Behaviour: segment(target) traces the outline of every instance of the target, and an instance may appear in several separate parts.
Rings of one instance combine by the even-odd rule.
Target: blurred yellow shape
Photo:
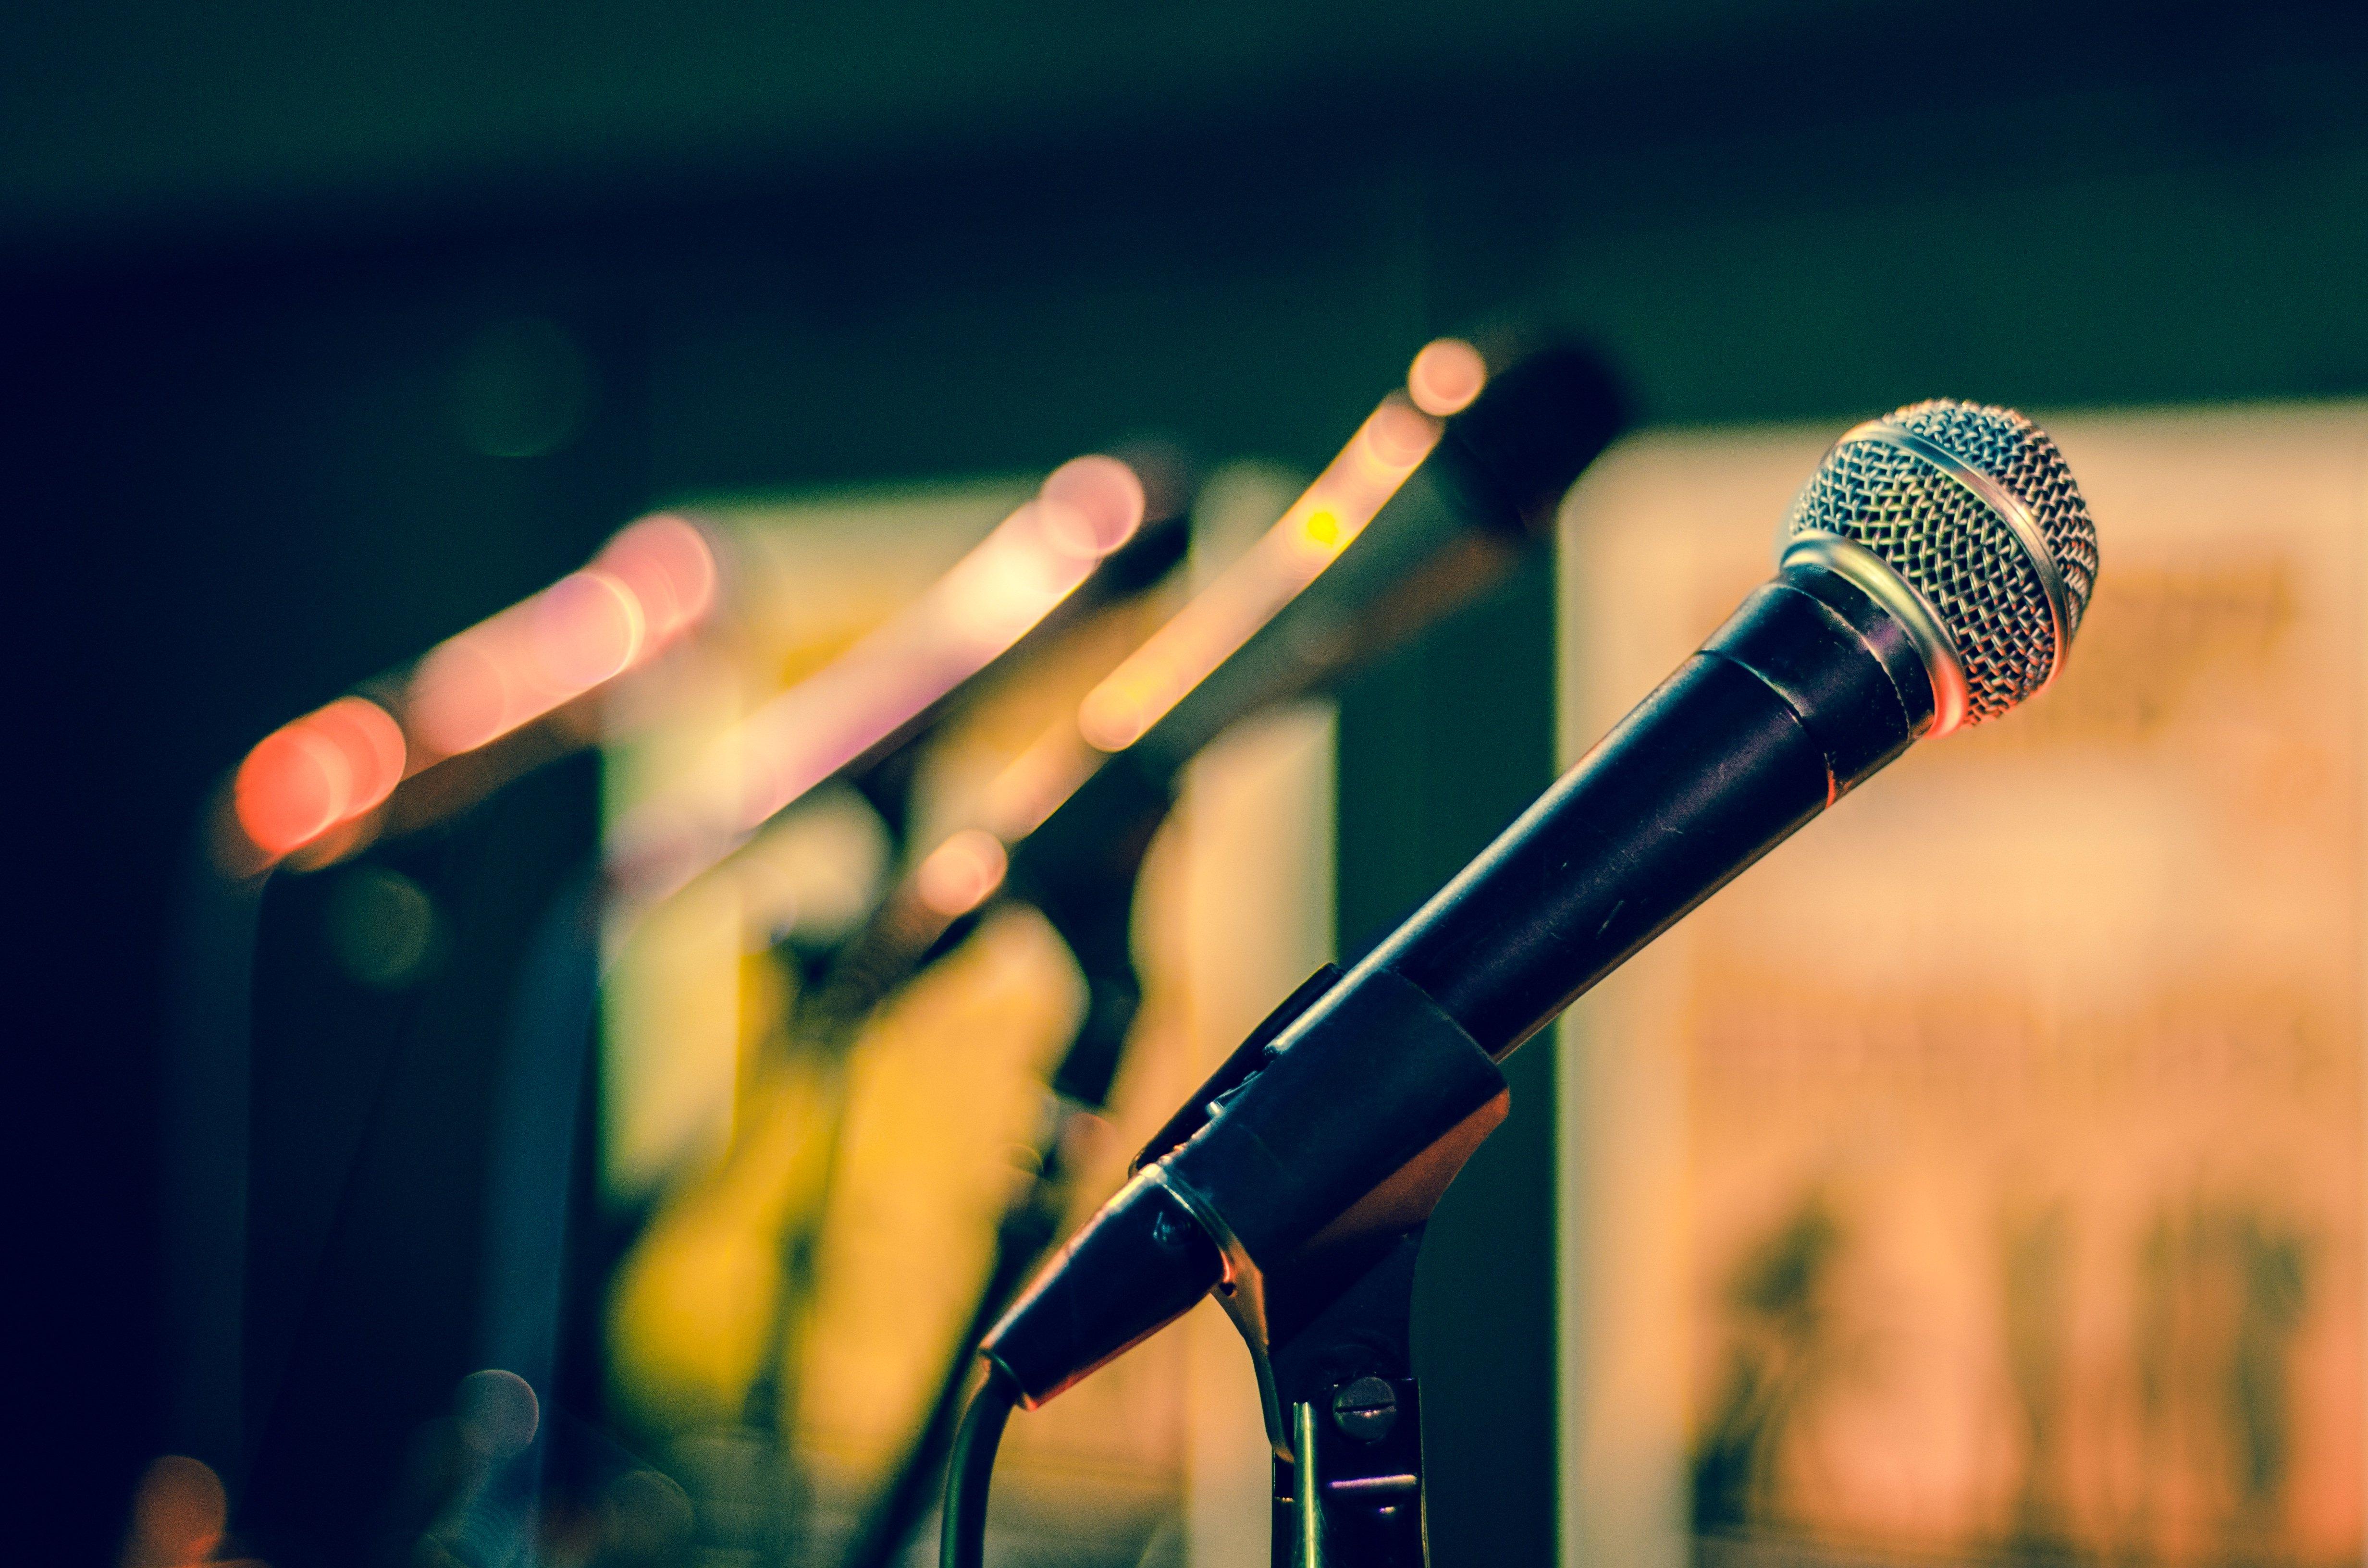
[[[1081,1016],[1084,988],[1065,947],[1034,910],[1014,905],[991,917],[963,948],[926,973],[869,1028],[850,1062],[849,1108],[837,1180],[821,1242],[800,1402],[803,1443],[866,1471],[883,1463],[920,1415],[988,1267],[998,1217],[1026,1174],[1019,1165],[1045,1111],[1044,1076]]]
[[[752,1090],[742,1119],[743,1134],[719,1166],[670,1199],[620,1271],[611,1306],[613,1378],[628,1405],[657,1426],[682,1427],[738,1421],[780,1312],[782,1274],[781,1240],[786,1224],[819,1192],[828,1153],[827,1111],[837,1096],[837,1069],[820,1060],[803,1058],[778,1064]]]
[[[967,944],[921,978],[861,1033],[846,1062],[794,1048],[761,1066],[739,1115],[740,1133],[724,1160],[667,1201],[620,1272],[611,1309],[612,1365],[620,1394],[646,1422],[669,1430],[737,1421],[770,1352],[793,1357],[792,1375],[783,1378],[785,1406],[809,1412],[819,1444],[880,1461],[916,1414],[985,1267],[996,1217],[1017,1176],[1008,1152],[1031,1136],[1042,1102],[1042,1074],[1077,1019],[1083,991],[1065,949],[1034,911],[1016,907],[991,918]],[[819,1296],[801,1312],[782,1313],[787,1244],[824,1202],[830,1187],[818,1261]]]

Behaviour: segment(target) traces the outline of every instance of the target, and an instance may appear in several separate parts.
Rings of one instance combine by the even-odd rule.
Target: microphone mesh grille
[[[1921,457],[1880,439],[1844,437],[1794,501],[1785,534],[1823,531],[1852,540],[1888,563],[1930,607],[1955,642],[1968,677],[1968,723],[1997,718],[2044,685],[2058,663],[2054,619],[2039,571],[2016,529],[1975,491]],[[2095,528],[2065,460],[2046,433],[2014,410],[1937,399],[1902,408],[1879,422],[1923,437],[2021,499],[2036,522],[2066,587],[2066,642],[2076,633],[2093,588],[2099,560]]]

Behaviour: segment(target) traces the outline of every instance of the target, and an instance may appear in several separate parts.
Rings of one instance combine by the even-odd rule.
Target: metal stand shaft
[[[1272,1551],[1273,1568],[1422,1568],[1426,1561],[1420,1401],[1410,1356],[1411,1292],[1423,1230],[1417,1228],[1265,1274],[1259,1312],[1235,1312],[1258,1369],[1276,1450]],[[1261,1317],[1270,1340],[1253,1329]]]

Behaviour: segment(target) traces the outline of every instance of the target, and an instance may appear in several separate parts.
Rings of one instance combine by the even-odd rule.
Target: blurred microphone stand
[[[900,1556],[934,1500],[976,1345],[1055,1240],[1073,1203],[1073,1153],[1080,1133],[1100,1122],[1141,1001],[1141,982],[1128,941],[1131,910],[1156,815],[1147,823],[1114,822],[1093,867],[1063,886],[1037,883],[1019,895],[1038,907],[1065,941],[1087,985],[1086,1009],[1050,1080],[1028,1180],[997,1221],[991,1264],[920,1423],[888,1481],[864,1515],[844,1558],[849,1568],[883,1568]],[[969,911],[936,929],[908,892],[883,925],[905,935],[901,944],[883,939],[858,949],[838,991],[839,1005],[869,1010],[974,926],[978,912]],[[905,948],[902,962],[886,949]]]
[[[817,1177],[781,1233],[779,1264],[781,1286],[763,1361],[744,1402],[744,1423],[769,1434],[786,1457],[797,1419],[796,1368],[807,1345],[802,1330],[817,1290],[816,1260],[842,1165],[850,1057],[866,1025],[902,984],[962,942],[979,924],[996,870],[962,860],[982,841],[974,832],[943,844],[896,884],[848,938],[820,949],[806,949],[792,937],[774,944],[771,956],[789,971],[797,1001],[773,1039],[776,1058],[793,1054],[813,1076],[819,1136],[811,1162]],[[1059,622],[1048,622],[1034,640],[1050,641],[1095,612],[1159,588],[1184,558],[1197,480],[1172,457],[1161,464],[1141,463],[1146,472],[1161,472],[1150,510],[1155,520],[1103,565]],[[1099,903],[1121,935],[1113,954],[1074,949],[1090,997],[1081,1035],[1103,1036],[1112,1071],[1141,991],[1122,935],[1134,881],[1132,862]],[[900,861],[908,846],[909,792],[920,754],[937,731],[915,728],[906,739],[852,767],[845,777],[894,831]],[[782,1561],[794,1556],[801,1471],[791,1463],[783,1505]],[[1042,1248],[998,1253],[994,1272],[1025,1273]],[[991,1280],[987,1290],[999,1300],[1017,1286]],[[983,1320],[963,1329],[966,1336],[985,1330]],[[1045,1226],[1056,1225],[1063,1210],[1055,1208]]]
[[[256,939],[265,880],[227,869],[218,845],[225,802],[214,798],[203,806],[185,853],[174,933],[173,994],[160,1085],[160,1218],[166,1399],[162,1449],[199,1460],[217,1473],[231,1498],[239,1495],[247,1452],[243,1414],[250,1048]]]
[[[159,1086],[160,1221],[166,1402],[163,1449],[199,1460],[221,1481],[233,1518],[261,1431],[250,1429],[250,1412],[269,1407],[269,1357],[260,1384],[247,1348],[256,967],[267,892],[279,869],[322,869],[384,837],[415,831],[466,809],[510,778],[580,744],[569,732],[588,690],[664,649],[707,611],[715,567],[703,537],[683,518],[656,514],[620,529],[586,569],[436,648],[415,665],[387,674],[265,736],[200,806],[188,838],[172,937],[171,998]],[[442,748],[420,740],[479,697],[448,679],[457,663],[515,657],[534,629],[595,645],[623,618],[636,629],[613,666],[574,679],[521,684],[493,708],[474,700],[464,737],[441,725]]]
[[[889,966],[901,975],[955,923],[893,899],[848,939],[815,944],[792,929],[767,949],[794,999],[753,1062],[759,1082],[798,1081],[791,1110],[808,1124],[777,1244],[776,1289],[760,1360],[741,1398],[735,1441],[765,1450],[753,1471],[740,1464],[727,1485],[752,1489],[723,1511],[744,1522],[727,1547],[784,1562],[794,1555],[804,1510],[803,1471],[794,1459],[799,1367],[816,1284],[815,1260],[837,1173],[848,1108],[848,1058],[871,1009],[871,992],[855,975],[879,964],[882,943],[900,955]],[[902,858],[920,760],[994,679],[1159,588],[1183,557],[1195,478],[1181,456],[1164,447],[1127,449],[1128,467],[1143,483],[1141,523],[1127,518],[1125,539],[1034,621],[940,687],[944,626],[967,619],[941,604],[877,634],[861,650],[883,677],[876,693],[842,682],[860,700],[837,711],[817,703],[799,711],[795,687],[785,700],[803,723],[773,729],[775,776],[816,783],[836,778],[859,795],[888,831],[891,863]],[[779,790],[766,815],[706,853],[672,845],[639,866],[630,858],[552,910],[548,928],[575,937],[552,949],[570,977],[521,1011],[515,1050],[521,1089],[507,1099],[518,1157],[504,1160],[492,1191],[487,1277],[516,1287],[488,1302],[493,1339],[534,1358],[529,1380],[543,1387],[552,1363],[544,1331],[562,1306],[564,1196],[557,1176],[572,1159],[563,1124],[573,1126],[600,971],[604,916],[625,926],[696,878],[724,868],[763,825],[811,794],[811,782]],[[604,1265],[620,1259],[651,1216],[601,1243]],[[843,733],[879,737],[852,756],[829,752]],[[911,952],[916,911],[927,928]],[[916,690],[926,695],[916,706],[895,706]]]

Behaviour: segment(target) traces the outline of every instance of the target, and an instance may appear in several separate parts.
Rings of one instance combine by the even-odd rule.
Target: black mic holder
[[[1173,1319],[1213,1288],[1250,1348],[1274,1463],[1274,1550],[1276,1564],[1357,1563],[1417,1568],[1422,1562],[1420,1415],[1407,1332],[1414,1267],[1424,1223],[1453,1175],[1505,1114],[1509,1100],[1500,1071],[1471,1037],[1417,987],[1389,975],[1341,994],[1333,1007],[1313,1011],[1341,976],[1327,964],[1279,1006],[1141,1153],[1131,1186],[1064,1248],[1064,1267],[1048,1270],[982,1346],[1034,1406]],[[1372,1096],[1370,1077],[1386,1073],[1404,1092]],[[1390,1126],[1375,1125],[1375,1105],[1394,1108]],[[1287,1051],[1273,1042],[1305,1017]]]
[[[1437,1200],[1406,1191],[1381,1228],[1326,1245],[1310,1245],[1221,1298],[1249,1347],[1272,1455],[1270,1550],[1273,1568],[1423,1568],[1425,1551],[1421,1406],[1411,1348],[1412,1292],[1425,1223],[1389,1226]],[[1339,979],[1341,971],[1327,963],[1284,1001],[1144,1149],[1137,1166],[1178,1148],[1268,1064],[1275,1040]],[[1455,1167],[1498,1119],[1485,1115],[1474,1136],[1447,1151]],[[1442,1067],[1457,1059],[1453,1038],[1432,1026]],[[1483,1112],[1502,1104],[1501,1094],[1482,1104]],[[1442,1176],[1424,1186],[1444,1189]]]
[[[1426,1560],[1421,1402],[1412,1358],[1412,1293],[1427,1213],[1463,1161],[1500,1119],[1507,1102],[1499,1074],[1497,1092],[1479,1103],[1466,1135],[1412,1163],[1395,1197],[1368,1210],[1366,1225],[1336,1224],[1339,1240],[1304,1246],[1278,1267],[1258,1270],[1255,1290],[1238,1287],[1221,1298],[1251,1351],[1272,1459],[1270,1550],[1272,1568],[1421,1568]],[[1155,1136],[1137,1163],[1174,1149],[1268,1064],[1274,1040],[1340,977],[1328,963],[1294,993],[1240,1047],[1183,1112]],[[1406,1009],[1431,1038],[1432,1072],[1452,1078],[1474,1099],[1487,1080],[1463,1071],[1469,1036],[1437,1027],[1445,1016],[1427,1007]]]

